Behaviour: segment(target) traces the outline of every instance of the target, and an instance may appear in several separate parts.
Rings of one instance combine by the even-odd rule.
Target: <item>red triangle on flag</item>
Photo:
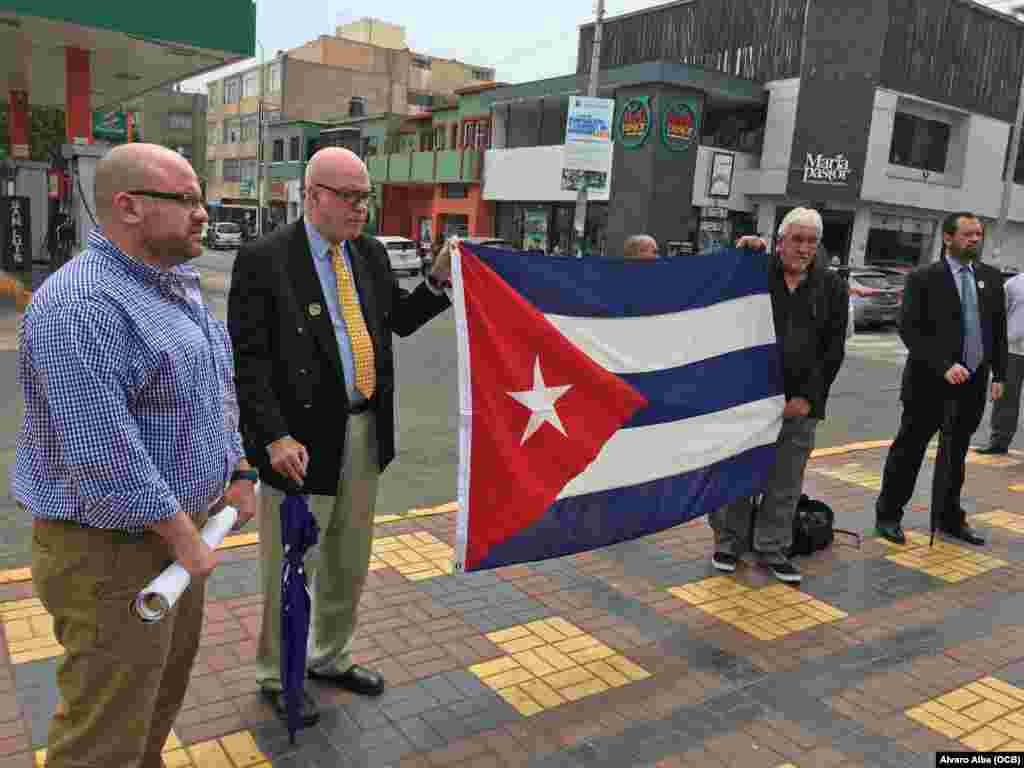
[[[470,363],[472,409],[466,566],[470,570],[486,556],[490,548],[541,519],[563,488],[595,459],[605,444],[647,401],[635,388],[588,357],[503,279],[464,246],[459,250]]]

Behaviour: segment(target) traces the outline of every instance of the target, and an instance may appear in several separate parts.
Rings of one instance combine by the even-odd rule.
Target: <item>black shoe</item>
[[[715,552],[711,559],[713,567],[719,571],[728,572],[735,572],[737,567],[738,558],[734,555],[720,552]]]
[[[385,683],[383,677],[377,672],[358,665],[353,665],[346,672],[339,674],[324,674],[309,670],[309,676],[314,679],[326,681],[359,694],[370,696],[378,696],[383,692]]]
[[[957,529],[949,529],[941,528],[940,531],[950,537],[975,546],[981,546],[985,544],[985,539],[974,532],[969,525],[965,524]]]
[[[774,576],[784,583],[800,583],[803,578],[798,568],[789,561],[784,562],[762,562],[762,565],[770,570]]]
[[[319,721],[320,714],[317,703],[303,690],[301,712],[301,727],[306,728],[311,727]],[[283,691],[276,691],[261,689],[261,694],[270,702],[276,713],[283,722],[287,723],[288,717],[286,696]]]
[[[906,544],[906,537],[899,523],[876,523],[876,531],[881,537],[893,543],[901,545]]]
[[[974,449],[977,454],[986,455],[1003,455],[1008,454],[1009,446],[995,443],[991,443],[987,446],[980,447]]]

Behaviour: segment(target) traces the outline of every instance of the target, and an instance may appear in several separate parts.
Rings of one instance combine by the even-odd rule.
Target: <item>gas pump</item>
[[[0,161],[0,248],[2,248],[2,266],[7,271],[32,271],[31,209],[29,197],[15,195],[15,181],[18,170],[16,165],[7,157]]]

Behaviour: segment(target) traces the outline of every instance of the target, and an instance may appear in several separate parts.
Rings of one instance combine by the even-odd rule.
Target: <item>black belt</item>
[[[371,400],[364,400],[360,403],[349,407],[348,412],[349,415],[356,415],[364,413],[370,410],[371,406]]]

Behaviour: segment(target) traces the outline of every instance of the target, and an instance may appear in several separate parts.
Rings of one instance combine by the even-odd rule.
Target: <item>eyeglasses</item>
[[[339,189],[319,183],[314,185],[328,190],[348,205],[354,207],[372,204],[375,198],[373,191],[359,190],[349,190]]]
[[[203,206],[204,202],[202,198],[196,195],[189,193],[177,193],[146,190],[134,190],[127,194],[138,195],[158,199],[173,200],[188,208],[190,211],[194,211]]]

